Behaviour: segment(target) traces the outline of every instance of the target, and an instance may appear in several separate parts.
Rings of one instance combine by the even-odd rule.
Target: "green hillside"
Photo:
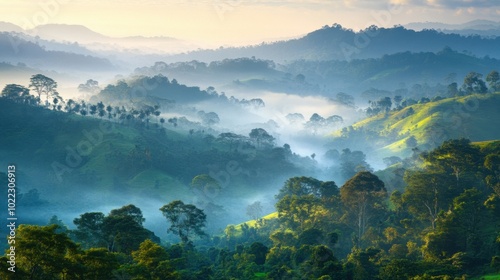
[[[382,157],[395,155],[404,156],[409,156],[414,145],[421,150],[427,150],[438,146],[446,139],[467,138],[474,142],[500,139],[500,109],[500,93],[475,95],[442,99],[438,101],[412,105],[400,110],[393,110],[385,114],[383,113],[360,121],[352,126],[355,131],[361,131],[363,135],[376,135],[375,143],[376,153]],[[417,142],[413,144],[407,140],[413,136]],[[337,132],[336,137],[340,136],[340,132]]]
[[[209,202],[218,205],[224,204],[224,200],[230,198],[236,201],[263,191],[270,191],[269,186],[278,186],[288,177],[309,172],[294,161],[295,156],[285,157],[285,148],[270,146],[237,148],[243,146],[233,142],[231,147],[217,136],[202,132],[190,133],[170,124],[158,125],[154,124],[127,124],[105,118],[85,117],[80,115],[12,102],[0,97],[0,130],[2,134],[0,141],[0,155],[3,165],[17,164],[22,182],[18,190],[23,193],[36,188],[42,200],[49,203],[44,206],[79,211],[84,207],[107,205],[110,201],[127,197],[142,201],[151,199],[166,202],[177,199],[205,204]],[[191,180],[199,174],[210,174],[218,183],[215,193],[194,190],[191,186]],[[37,200],[29,205],[41,207],[42,201]],[[40,209],[39,213],[50,214],[52,210]],[[234,214],[244,215],[243,211]]]

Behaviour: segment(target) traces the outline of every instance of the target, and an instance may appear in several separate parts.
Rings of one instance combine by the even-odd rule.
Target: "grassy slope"
[[[353,125],[353,127],[376,131],[382,137],[389,135],[397,135],[396,140],[379,149],[378,153],[383,157],[393,155],[408,156],[411,151],[404,142],[412,135],[417,139],[418,147],[426,149],[435,147],[447,139],[467,137],[472,141],[483,141],[500,139],[500,109],[500,92],[495,94],[477,95],[444,99],[439,101],[422,104],[416,104],[399,111],[392,111],[386,117],[382,114],[361,121]],[[414,115],[406,116],[411,107],[414,111]]]

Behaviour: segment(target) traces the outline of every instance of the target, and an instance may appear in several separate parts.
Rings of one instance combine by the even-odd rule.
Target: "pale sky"
[[[166,36],[198,42],[222,45],[251,44],[299,36],[333,23],[357,30],[373,25],[386,27],[413,22],[435,21],[449,23],[462,23],[476,19],[486,19],[498,21],[500,17],[500,1],[494,0],[274,0],[270,1],[258,0],[148,0],[144,1],[128,0],[0,0],[0,21],[10,22],[27,29],[43,24],[52,23],[75,24],[84,25],[97,32],[110,36],[128,36],[133,35],[156,36]]]

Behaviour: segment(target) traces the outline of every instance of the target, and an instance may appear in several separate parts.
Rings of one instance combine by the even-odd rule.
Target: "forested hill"
[[[409,100],[405,107],[398,105],[394,109],[380,113],[357,123],[336,133],[333,142],[337,144],[359,149],[366,148],[367,142],[371,146],[374,154],[380,159],[391,156],[398,155],[404,157],[410,156],[414,147],[423,150],[429,150],[438,146],[444,141],[449,139],[466,138],[475,141],[500,140],[500,131],[496,128],[500,127],[500,92],[496,93],[478,94],[448,98],[435,97],[432,101],[424,98],[419,102]]]
[[[253,135],[237,135],[233,133],[216,133],[191,122],[185,118],[172,118],[166,121],[143,108],[126,110],[119,107],[70,101],[62,106],[50,105],[50,110],[46,106],[21,104],[32,100],[0,98],[0,130],[2,134],[0,141],[0,157],[8,164],[15,160],[24,181],[19,190],[22,194],[37,188],[36,196],[29,196],[21,203],[27,207],[39,207],[37,213],[25,218],[25,222],[38,223],[47,219],[46,215],[56,208],[67,213],[90,207],[97,207],[132,197],[140,204],[150,205],[149,200],[168,201],[175,199],[182,199],[196,203],[204,200],[204,196],[193,196],[192,179],[198,175],[209,174],[220,182],[217,187],[221,194],[209,199],[215,205],[224,204],[218,199],[243,199],[260,191],[269,192],[269,186],[277,186],[285,179],[296,174],[314,174],[313,160],[293,154],[289,147],[275,146],[273,137],[259,129]]]
[[[498,67],[500,60],[488,57],[481,58],[446,47],[437,52],[403,52],[370,59],[359,59],[348,61],[333,60],[329,61],[314,61],[300,60],[284,65],[282,71],[286,72],[303,74],[309,83],[325,84],[332,88],[338,88],[355,89],[363,91],[371,87],[388,90],[397,88],[404,84],[411,85],[416,83],[425,84],[448,84],[459,80],[471,71],[486,74]]]
[[[259,45],[240,48],[221,48],[214,50],[204,50],[173,56],[168,60],[175,61],[197,60],[205,61],[221,60],[227,58],[249,57],[254,56],[261,59],[270,59],[277,62],[292,61],[301,59],[312,60],[345,60],[380,57],[384,55],[407,51],[414,52],[436,52],[447,46],[460,51],[465,50],[470,53],[481,57],[485,56],[500,57],[500,38],[483,38],[479,36],[463,36],[455,34],[447,34],[432,30],[415,31],[406,29],[402,27],[385,28],[371,27],[358,32],[344,28],[340,25],[334,24],[312,32],[298,39],[268,43],[263,43]]]

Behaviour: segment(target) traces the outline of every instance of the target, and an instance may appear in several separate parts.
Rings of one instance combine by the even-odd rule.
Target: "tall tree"
[[[77,241],[82,243],[84,248],[101,247],[106,247],[107,245],[105,241],[104,236],[102,229],[102,226],[104,222],[105,215],[100,212],[91,212],[87,213],[81,214],[79,218],[74,218],[73,222],[77,227],[77,229],[73,231]]]
[[[50,96],[54,95],[57,91],[56,92],[57,86],[57,82],[56,82],[52,79],[41,74],[35,74],[37,75],[33,75],[30,79],[30,83],[29,87],[33,89],[38,95],[38,99],[41,100],[41,95],[45,95],[46,97],[46,103],[48,103],[48,100]]]
[[[482,79],[482,75],[476,72],[469,72],[464,79],[463,87],[464,91],[468,94],[477,93],[485,93],[487,92],[487,88],[485,83]]]
[[[188,243],[190,238],[194,235],[201,236],[206,235],[203,229],[205,226],[206,220],[206,216],[203,211],[199,209],[195,206],[191,204],[184,204],[181,200],[172,201],[172,202],[161,207],[160,210],[170,223],[168,231],[178,235],[183,243]]]
[[[340,194],[342,202],[348,211],[345,212],[344,217],[350,224],[354,225],[357,229],[358,247],[360,242],[373,217],[377,215],[379,210],[384,209],[383,200],[388,196],[383,182],[375,175],[367,171],[363,171],[358,173],[344,184],[340,189]]]
[[[407,187],[403,195],[403,202],[408,208],[409,212],[413,214],[417,219],[429,221],[432,228],[434,229],[439,212],[447,208],[453,196],[450,195],[450,185],[453,186],[453,182],[451,176],[436,172],[422,171],[407,171],[404,177],[404,181],[407,183]]]
[[[263,145],[268,146],[272,146],[274,143],[275,138],[266,131],[265,129],[261,128],[253,128],[249,134],[250,139],[256,142],[257,146],[257,147],[261,147]]]
[[[110,216],[122,217],[127,216],[132,217],[135,222],[142,226],[145,219],[143,216],[141,209],[132,204],[130,204],[117,209],[112,209],[109,215]]]

